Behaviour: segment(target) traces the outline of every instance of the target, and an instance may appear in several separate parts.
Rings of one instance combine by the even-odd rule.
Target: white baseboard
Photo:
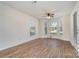
[[[14,47],[27,42],[37,39],[39,38],[34,38],[36,39],[32,39],[24,41],[23,41],[19,43],[12,45],[2,48],[0,48],[0,51],[10,48]]]

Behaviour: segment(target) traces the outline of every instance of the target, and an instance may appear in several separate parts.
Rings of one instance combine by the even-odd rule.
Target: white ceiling
[[[41,19],[44,18],[46,12],[56,13],[55,14],[56,17],[59,13],[67,13],[72,11],[73,7],[74,7],[76,2],[74,1],[37,1],[37,3],[33,3],[33,1],[22,1],[10,2],[6,1],[8,2],[3,2],[6,3],[8,5],[21,11],[28,14],[40,19],[41,17]]]

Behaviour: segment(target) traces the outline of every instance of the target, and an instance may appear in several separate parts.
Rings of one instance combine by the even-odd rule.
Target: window
[[[47,23],[45,23],[45,34],[47,34]]]
[[[57,22],[52,22],[50,26],[50,33],[56,35],[57,33],[57,24],[58,26]]]
[[[36,34],[35,31],[36,31],[35,27],[30,27],[30,36],[32,36]]]
[[[54,18],[53,20],[49,20],[44,23],[45,28],[44,26],[45,36],[46,34],[57,35],[63,35],[62,24],[62,22],[60,18]]]
[[[60,18],[57,18],[53,19],[50,23],[50,27],[49,25],[50,29],[50,34],[57,35],[62,35],[63,34],[62,27],[62,22]]]

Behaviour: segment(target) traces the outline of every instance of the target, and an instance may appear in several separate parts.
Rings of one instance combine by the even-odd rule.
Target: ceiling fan
[[[42,17],[46,19],[52,19],[54,17],[55,13],[55,9],[48,8],[48,9],[41,10],[44,12],[41,12]]]
[[[46,13],[47,16],[53,17],[55,15],[51,13]]]
[[[37,1],[33,1],[32,4],[38,3],[37,2]]]
[[[46,13],[47,18],[50,19],[54,17],[54,14],[52,13],[48,13],[50,12]]]

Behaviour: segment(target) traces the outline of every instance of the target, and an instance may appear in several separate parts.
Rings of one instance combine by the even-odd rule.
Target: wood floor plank
[[[48,39],[44,38],[46,39],[42,38],[41,38],[39,39],[33,40],[28,42],[14,47],[7,49],[6,49],[2,51],[0,51],[0,58],[8,58],[6,57],[11,58],[74,58],[78,57],[77,54],[76,50],[75,49],[70,43],[69,41],[65,41],[58,39],[53,38],[55,39],[46,38]]]

